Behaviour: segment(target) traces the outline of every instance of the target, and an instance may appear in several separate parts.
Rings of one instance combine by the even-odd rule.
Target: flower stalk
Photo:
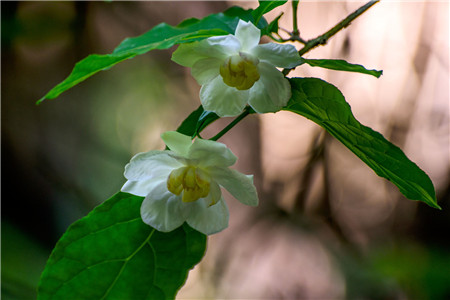
[[[251,108],[250,106],[247,106],[241,114],[237,117],[229,124],[222,130],[217,134],[213,137],[209,140],[216,141],[220,138],[230,130],[243,119],[248,115],[254,112]]]

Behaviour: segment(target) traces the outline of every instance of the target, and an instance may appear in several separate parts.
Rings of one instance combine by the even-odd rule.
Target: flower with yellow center
[[[141,217],[145,223],[162,232],[172,231],[186,222],[193,228],[207,235],[219,232],[227,227],[229,214],[227,206],[222,196],[221,187],[225,188],[237,199],[244,204],[254,206],[258,204],[257,190],[253,184],[253,176],[243,174],[235,170],[228,168],[235,163],[237,158],[224,144],[214,141],[199,139],[191,140],[191,138],[177,132],[167,132],[162,134],[162,138],[170,150],[162,151],[152,151],[138,154],[132,158],[125,168],[125,176],[128,180],[120,190],[139,196],[145,197],[141,207]]]
[[[251,23],[240,20],[233,35],[211,37],[204,40],[191,43],[181,44],[173,54],[172,60],[181,65],[192,68],[192,75],[202,87],[200,91],[200,99],[205,110],[212,111],[221,116],[235,116],[241,113],[248,103],[257,113],[276,112],[286,105],[291,95],[291,90],[289,82],[277,68],[292,68],[300,64],[300,56],[293,45],[269,43],[260,45],[260,30]]]

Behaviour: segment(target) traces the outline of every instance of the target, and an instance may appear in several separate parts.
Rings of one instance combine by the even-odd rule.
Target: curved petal
[[[136,181],[129,180],[125,183],[121,189],[122,192],[130,193],[131,194],[144,197],[148,195],[148,193],[158,185],[161,184],[166,184],[167,180],[167,176],[161,176],[163,177],[155,178],[150,178],[142,180]]]
[[[229,56],[236,55],[238,54],[241,48],[241,44],[239,39],[232,35],[228,35],[224,36],[216,36],[205,39],[200,42],[200,47],[196,50],[200,53],[208,57],[212,57],[220,59],[224,59]]]
[[[252,50],[252,54],[258,57],[259,61],[265,61],[275,66],[283,68],[293,68],[301,63],[301,60],[296,48],[293,45],[285,44],[268,43],[259,45]]]
[[[172,55],[172,60],[182,66],[191,67],[200,60],[206,58],[217,58],[223,60],[229,56],[238,54],[241,47],[239,40],[232,35],[227,35],[225,36],[216,36],[197,42],[181,44]]]
[[[177,49],[173,52],[172,57],[171,59],[175,62],[183,66],[187,67],[191,67],[199,60],[205,58],[205,56],[200,54],[196,52],[196,50],[199,46],[199,42],[194,42],[192,43],[187,43],[179,45]]]
[[[254,206],[258,206],[258,198],[256,189],[253,183],[253,175],[246,175],[239,172],[235,170],[226,168],[215,168],[211,169],[210,173],[214,181],[215,181],[231,193],[231,195],[245,205]]]
[[[247,103],[249,92],[249,90],[240,91],[225,84],[221,76],[220,75],[203,85],[200,91],[200,99],[205,110],[212,111],[221,117],[240,115]]]
[[[196,61],[192,68],[191,73],[200,85],[202,85],[213,79],[219,75],[220,71],[220,67],[223,62],[224,61],[216,58],[207,58]]]
[[[190,213],[186,220],[186,221],[191,227],[204,234],[209,235],[219,232],[223,230],[228,227],[229,213],[228,208],[222,197],[215,205],[209,206],[206,202],[201,199],[192,203],[190,209],[189,208]]]
[[[291,88],[289,82],[280,71],[279,71],[272,65],[261,61],[258,65],[259,72],[261,77],[250,90],[249,103],[254,110],[259,113],[276,112],[286,105],[291,96]]]
[[[226,145],[219,142],[201,139],[196,139],[190,148],[187,158],[198,161],[198,165],[201,167],[217,166],[226,167],[233,165],[236,162],[237,158],[232,152]]]
[[[251,49],[255,47],[259,44],[260,38],[261,33],[259,29],[250,22],[246,22],[242,20],[239,20],[239,22],[236,28],[235,34],[236,38],[240,41],[241,45],[241,51],[246,52],[250,51]]]
[[[152,178],[156,178],[166,176],[168,176],[173,169],[183,166],[183,164],[177,160],[174,156],[172,152],[168,151],[150,151],[135,155],[125,167],[124,175],[128,180],[137,181]]]
[[[222,200],[222,194],[220,186],[214,181],[211,181],[210,186],[210,192],[208,196],[204,198],[205,203],[209,206],[216,204],[221,198]]]
[[[161,137],[169,149],[170,149],[181,156],[186,156],[188,152],[189,147],[192,145],[192,141],[191,137],[188,136],[175,131],[170,131],[168,132],[164,132],[161,136]]]
[[[182,225],[186,219],[186,214],[183,208],[181,198],[169,192],[164,184],[160,184],[153,189],[146,197],[143,201],[140,211],[143,222],[149,225],[159,231],[166,232],[172,231]]]

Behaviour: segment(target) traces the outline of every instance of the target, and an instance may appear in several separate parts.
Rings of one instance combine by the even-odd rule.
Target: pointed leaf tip
[[[292,98],[284,109],[301,115],[313,121],[321,126],[342,143],[380,176],[387,179],[397,186],[402,194],[409,199],[422,201],[434,208],[441,209],[437,202],[433,184],[428,175],[413,162],[406,157],[402,150],[387,140],[379,133],[359,123],[353,115],[350,107],[341,92],[334,86],[329,83],[317,78],[293,78],[289,80],[292,88]]]

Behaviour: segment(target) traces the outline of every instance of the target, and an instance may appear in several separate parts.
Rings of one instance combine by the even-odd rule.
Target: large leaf
[[[174,299],[177,291],[185,281],[189,270],[200,261],[205,251],[206,243],[206,236],[185,225],[169,233],[160,233],[142,222],[140,215],[140,208],[143,198],[124,193],[118,193],[95,209],[87,216],[71,225],[56,245],[47,263],[38,288],[38,299],[152,299]]]
[[[155,49],[166,49],[171,47],[176,44],[200,40],[212,36],[234,33],[238,22],[239,14],[243,14],[244,18],[250,13],[242,9],[238,11],[221,13],[210,15],[200,20],[196,19],[189,19],[184,21],[175,27],[165,23],[161,23],[142,35],[132,38],[127,38],[110,54],[101,55],[95,54],[89,56],[77,63],[69,76],[62,82],[57,85],[38,101],[38,104],[47,99],[53,99],[57,97],[62,93],[100,71],[108,69],[120,62],[148,52]],[[261,26],[267,25],[267,21],[266,23]]]
[[[405,196],[412,200],[420,200],[435,208],[440,208],[437,203],[433,185],[429,177],[414,163],[407,158],[401,149],[389,142],[379,133],[359,123],[354,117],[349,106],[341,92],[334,86],[322,80],[315,78],[294,78],[290,80],[292,88],[292,98],[284,109],[301,115],[313,121],[321,126],[341,142],[379,175],[393,182]]]
[[[302,61],[307,64],[314,67],[320,67],[334,70],[351,72],[355,72],[372,75],[378,78],[381,76],[383,72],[381,70],[367,69],[363,66],[358,64],[351,64],[344,60],[330,59],[308,59],[302,58]]]

